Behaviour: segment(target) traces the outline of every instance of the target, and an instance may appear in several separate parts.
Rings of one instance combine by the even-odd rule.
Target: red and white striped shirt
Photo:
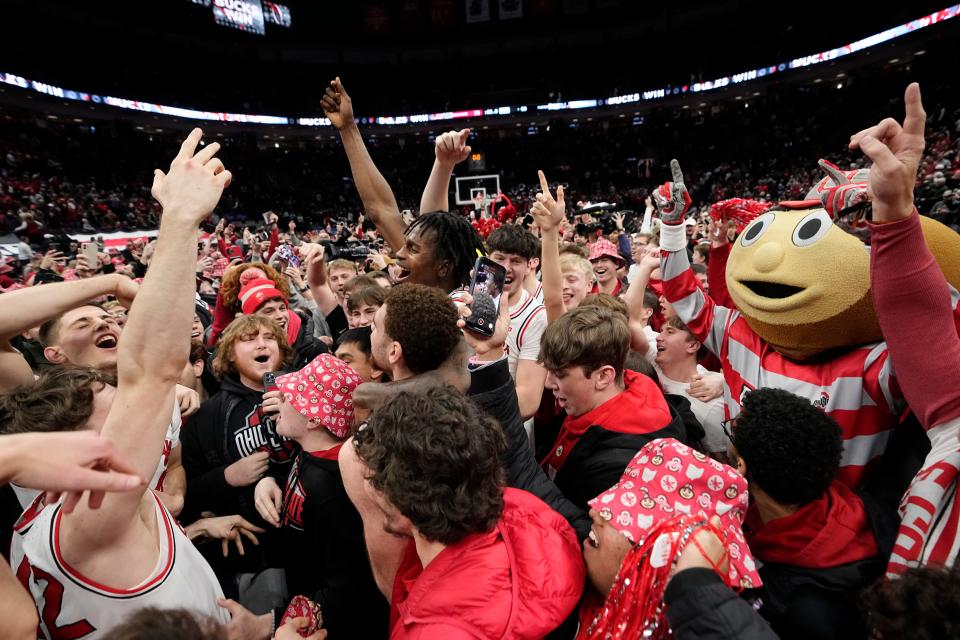
[[[664,252],[662,262],[664,292],[677,314],[705,346],[720,359],[724,378],[725,411],[728,418],[738,416],[744,395],[757,388],[772,387],[785,390],[805,398],[828,413],[842,428],[844,447],[838,478],[853,489],[862,484],[869,467],[882,455],[899,416],[906,407],[884,341],[854,348],[825,362],[806,363],[788,360],[753,331],[739,311],[718,305],[701,290],[690,267],[686,251]]]

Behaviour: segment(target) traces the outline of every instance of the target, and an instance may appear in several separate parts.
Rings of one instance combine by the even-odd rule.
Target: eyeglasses
[[[738,417],[735,417],[730,419],[722,421],[720,424],[722,430],[725,435],[730,441],[731,443],[735,443],[732,434],[732,430],[735,428]]]

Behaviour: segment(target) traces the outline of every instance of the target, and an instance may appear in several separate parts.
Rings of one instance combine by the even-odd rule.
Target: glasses
[[[735,443],[732,434],[732,430],[735,428],[738,417],[735,417],[730,419],[722,421],[720,424],[722,430],[724,434],[728,439],[731,443]]]

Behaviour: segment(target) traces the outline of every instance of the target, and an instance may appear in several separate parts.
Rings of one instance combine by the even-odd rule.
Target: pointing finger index
[[[903,129],[911,134],[923,135],[925,126],[926,114],[923,108],[921,97],[920,88],[918,83],[911,83],[907,88],[905,92],[905,107],[906,111],[903,125]]]
[[[683,183],[684,181],[683,175],[678,161],[676,159],[672,159],[670,163],[671,172],[672,174],[673,182],[678,183]]]
[[[541,191],[546,195],[550,194],[549,189],[549,185],[543,171],[539,169],[538,174],[541,187]]]

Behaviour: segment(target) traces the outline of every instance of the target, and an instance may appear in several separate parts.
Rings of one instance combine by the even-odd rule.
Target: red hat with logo
[[[244,285],[240,292],[239,297],[242,312],[247,315],[253,314],[261,306],[269,300],[275,298],[280,298],[286,300],[286,296],[279,290],[273,280],[261,278],[251,280]]]
[[[348,365],[331,354],[321,354],[301,370],[278,377],[276,382],[286,401],[290,403],[297,412],[310,420],[310,422],[323,427],[336,437],[342,439],[348,437],[352,430],[354,419],[352,395],[356,388],[362,381],[359,375]]]
[[[624,265],[625,261],[614,244],[605,238],[600,238],[591,246],[588,260],[591,262],[606,257],[611,259],[620,265]]]

